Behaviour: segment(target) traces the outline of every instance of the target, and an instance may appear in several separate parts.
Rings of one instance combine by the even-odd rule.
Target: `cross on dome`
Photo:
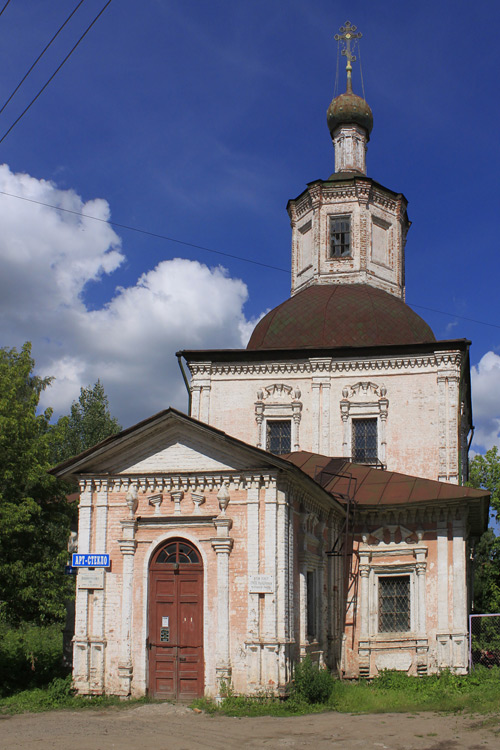
[[[352,82],[351,77],[352,71],[352,67],[351,63],[356,61],[356,57],[351,50],[351,42],[358,40],[362,37],[362,33],[357,31],[357,27],[349,22],[351,21],[346,21],[345,25],[340,27],[340,34],[336,34],[334,38],[338,42],[343,42],[344,46],[342,50],[341,54],[347,58],[346,66],[347,76],[347,91],[349,94],[352,90]]]

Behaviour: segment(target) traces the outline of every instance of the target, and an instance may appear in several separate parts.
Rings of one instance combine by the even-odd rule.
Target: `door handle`
[[[181,656],[180,658],[179,656],[179,661],[183,661],[183,662],[187,660],[187,657]]]

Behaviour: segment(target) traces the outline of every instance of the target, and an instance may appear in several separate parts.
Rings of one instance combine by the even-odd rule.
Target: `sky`
[[[41,406],[54,408],[54,418],[69,411],[81,388],[102,380],[113,413],[125,428],[171,405],[187,410],[187,397],[174,354],[179,349],[244,347],[257,319],[290,295],[290,226],[285,204],[314,180],[327,178],[334,170],[334,153],[324,115],[335,91],[338,29],[349,19],[363,34],[353,76],[354,91],[365,94],[375,118],[367,155],[368,176],[408,198],[411,226],[406,247],[406,302],[431,325],[438,339],[470,338],[476,451],[480,453],[500,441],[500,391],[499,236],[500,4],[492,1],[422,0],[418,3],[318,0],[254,0],[249,4],[225,0],[113,0],[39,98],[0,144],[0,346],[12,348],[31,340],[38,373],[56,378],[42,396]],[[0,16],[0,108],[78,0],[12,0]],[[0,116],[0,139],[47,81],[107,0],[85,0]],[[345,74],[341,63],[339,91],[344,89]]]

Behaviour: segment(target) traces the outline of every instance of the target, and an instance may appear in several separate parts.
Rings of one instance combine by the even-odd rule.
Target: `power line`
[[[189,247],[231,258],[244,262],[289,274],[289,270],[271,265],[233,254],[199,245],[161,234],[131,226],[89,215],[76,211],[60,207],[50,204],[25,197],[9,193],[4,191],[0,191],[0,195],[4,195],[64,212],[110,225],[119,228],[175,243]]]
[[[0,114],[4,111],[6,107],[12,99],[24,82],[34,68],[55,40],[59,34],[67,24],[85,0],[80,0],[80,1],[75,8],[60,27],[33,63],[19,83],[0,109]]]
[[[122,224],[117,222],[85,214],[81,212],[57,206],[44,202],[0,190],[0,195],[3,195],[46,207],[109,225],[155,238],[164,240],[185,246],[223,256],[254,265],[289,274],[290,270],[257,261],[250,258],[229,253],[182,240],[158,233],[153,232],[129,225]],[[408,301],[405,303],[410,306],[440,314],[469,321],[478,324],[500,329],[500,325],[475,319],[449,312],[423,306]]]
[[[108,0],[104,6],[87,28],[70,51],[44,85],[23,111],[10,127],[0,139],[0,144],[2,143],[15,126],[22,118],[36,101],[60,70],[90,30],[113,0]]]
[[[0,11],[0,16],[1,16],[9,4],[11,0],[7,0],[7,1],[3,7]]]

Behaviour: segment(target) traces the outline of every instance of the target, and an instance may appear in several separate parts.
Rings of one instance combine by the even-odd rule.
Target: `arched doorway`
[[[152,697],[170,699],[190,699],[204,695],[203,616],[203,566],[200,552],[184,539],[171,539],[162,544],[154,553],[149,568],[149,624],[148,639],[149,661],[149,693]]]

